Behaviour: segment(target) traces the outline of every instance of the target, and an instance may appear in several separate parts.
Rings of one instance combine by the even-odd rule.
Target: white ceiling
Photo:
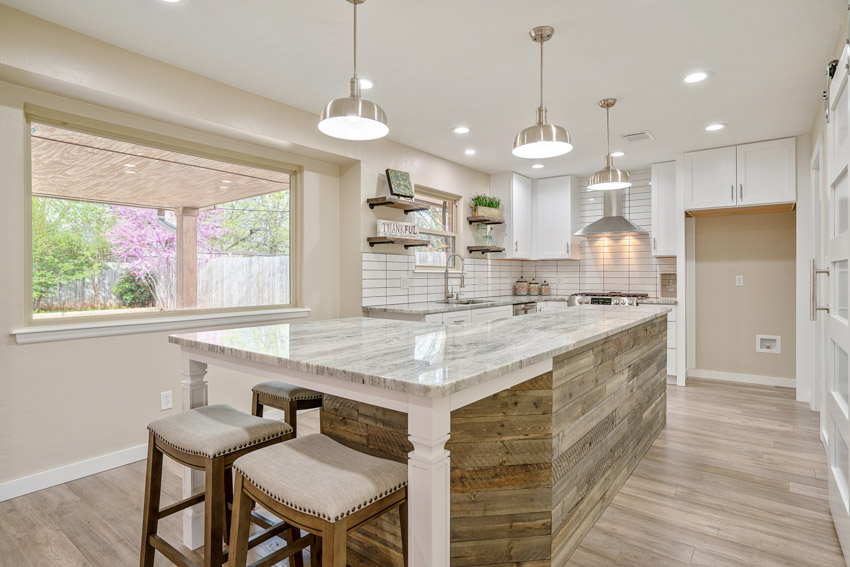
[[[604,114],[595,101],[608,96],[620,99],[612,114],[612,149],[628,152],[616,162],[621,167],[634,168],[674,158],[676,152],[808,133],[818,110],[825,68],[836,41],[847,0],[370,0],[359,8],[359,75],[376,80],[375,88],[363,93],[386,109],[394,140],[486,172],[513,170],[535,177],[589,173],[602,166],[605,152]],[[155,0],[3,0],[4,4],[142,54],[317,114],[329,99],[346,95],[351,69],[352,6],[343,0],[187,0],[177,5]],[[536,25],[551,25],[557,30],[546,46],[546,103],[551,121],[569,129],[576,149],[568,155],[544,161],[545,169],[530,169],[531,162],[510,155],[514,134],[534,122],[538,96],[538,48],[527,36]],[[627,144],[618,135],[648,128],[657,139]],[[708,70],[712,75],[704,83],[687,85],[681,79],[693,70]],[[709,133],[703,129],[710,122],[729,123],[725,131]],[[449,130],[459,124],[471,126],[472,133],[460,137]],[[476,148],[476,156],[464,156],[465,148]]]

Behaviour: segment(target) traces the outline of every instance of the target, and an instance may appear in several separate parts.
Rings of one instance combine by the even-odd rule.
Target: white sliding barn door
[[[827,247],[829,303],[827,331],[826,396],[826,444],[829,466],[829,498],[832,515],[845,557],[850,557],[850,270],[850,159],[850,89],[848,85],[848,49],[845,47],[830,88],[830,119],[827,128],[826,152],[827,156],[827,218],[828,243]]]

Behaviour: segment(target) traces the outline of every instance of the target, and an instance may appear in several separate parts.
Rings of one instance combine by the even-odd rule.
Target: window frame
[[[458,212],[461,204],[462,196],[426,187],[416,186],[416,195],[415,200],[422,200],[422,198],[434,200],[438,199],[451,203],[452,209],[452,217],[454,231],[441,231],[429,229],[424,229],[418,225],[420,234],[424,234],[438,236],[453,237],[455,244],[455,253],[461,254],[461,233],[459,226]],[[414,271],[424,272],[445,271],[445,267],[431,266],[421,266],[416,263],[416,252],[414,249]],[[460,271],[459,263],[455,262],[449,269],[449,271]]]
[[[25,251],[24,327],[48,327],[136,321],[141,324],[145,319],[191,320],[194,316],[201,320],[217,314],[226,317],[255,312],[259,315],[272,312],[283,313],[287,310],[302,311],[301,280],[302,256],[301,251],[303,176],[303,167],[267,158],[151,131],[164,122],[154,121],[152,130],[143,130],[33,105],[24,104],[24,149],[25,177],[24,181]],[[223,162],[285,173],[290,176],[290,287],[290,303],[284,304],[196,309],[136,313],[116,312],[93,315],[46,318],[35,318],[32,309],[33,278],[32,253],[32,156],[31,131],[33,122],[82,133]],[[209,137],[207,133],[182,127],[190,136]],[[183,327],[188,328],[192,326],[188,321]],[[226,141],[231,139],[213,135]]]

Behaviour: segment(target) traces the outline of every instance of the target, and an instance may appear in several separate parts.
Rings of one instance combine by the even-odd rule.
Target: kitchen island
[[[359,318],[192,333],[169,338],[183,349],[184,408],[206,404],[206,365],[219,365],[325,392],[322,431],[351,447],[409,463],[411,566],[486,565],[522,562],[537,565],[561,565],[571,555],[664,426],[666,402],[666,306],[613,307],[581,306],[558,312],[456,326],[415,322]],[[382,564],[400,564],[398,528],[379,520],[352,536],[349,548]],[[197,542],[198,517],[188,510],[183,532],[187,544]],[[189,475],[183,489],[190,493],[199,490],[201,480]]]

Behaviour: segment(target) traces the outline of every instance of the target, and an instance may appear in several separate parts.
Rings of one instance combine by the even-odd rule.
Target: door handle
[[[743,201],[744,195],[743,185],[741,183],[739,186],[739,197],[741,201]]]
[[[823,306],[817,305],[817,293],[816,289],[817,281],[817,275],[820,274],[830,275],[829,267],[821,269],[817,268],[816,259],[811,259],[811,272],[810,309],[810,321],[816,321],[817,311],[825,311],[829,314],[830,310],[829,305]]]
[[[734,202],[735,200],[734,184],[730,185],[730,200]]]

